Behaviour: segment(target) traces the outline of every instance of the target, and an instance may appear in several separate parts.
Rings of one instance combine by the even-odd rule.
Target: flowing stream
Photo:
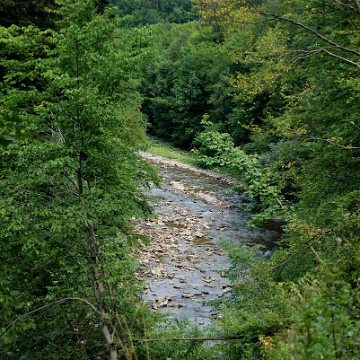
[[[169,312],[170,316],[180,318],[185,316],[201,325],[209,323],[211,318],[216,318],[220,315],[211,307],[204,305],[204,301],[216,299],[231,288],[228,279],[222,274],[229,266],[229,261],[226,255],[219,247],[219,241],[225,240],[247,245],[262,244],[264,248],[264,256],[270,253],[274,246],[274,241],[280,237],[280,229],[274,224],[273,228],[253,228],[246,225],[250,215],[245,209],[253,201],[247,196],[230,190],[231,180],[217,174],[154,155],[142,154],[160,168],[160,175],[163,180],[161,188],[152,187],[151,193],[157,201],[156,212],[157,218],[136,224],[137,231],[150,237],[151,245],[141,248],[140,259],[143,269],[138,276],[146,280],[143,298],[153,311]]]

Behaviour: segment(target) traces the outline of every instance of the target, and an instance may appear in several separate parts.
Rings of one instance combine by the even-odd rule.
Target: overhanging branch
[[[360,149],[360,147],[349,145],[347,146],[336,143],[328,139],[319,138],[315,137],[310,137],[305,139],[306,140],[314,140],[323,141],[328,143],[332,145],[333,146],[339,147],[344,149],[349,150]]]
[[[351,65],[358,67],[360,67],[360,65],[357,63],[350,60],[339,55],[337,55],[331,52],[324,48],[323,48],[319,50],[321,51],[319,52],[324,52],[329,55],[340,60],[345,62]]]
[[[360,131],[360,126],[355,123],[352,121],[351,120],[351,124],[359,131]]]
[[[290,23],[297,26],[302,28],[316,36],[318,38],[329,44],[334,48],[340,49],[346,52],[357,56],[360,57],[360,53],[353,49],[348,48],[344,46],[340,45],[333,41],[329,39],[315,30],[302,23],[295,20],[290,19],[276,14],[264,12],[258,10],[261,15],[267,16],[273,18],[274,20],[278,20]]]
[[[35,314],[40,312],[44,312],[50,310],[51,310],[56,307],[64,304],[71,301],[76,301],[81,302],[87,305],[93,309],[95,313],[99,314],[99,312],[93,304],[87,300],[82,298],[72,297],[67,297],[46,305],[33,310],[27,313],[20,316],[13,321],[7,326],[4,329],[1,335],[0,334],[0,339],[2,339],[8,331],[11,328],[21,319]]]
[[[323,262],[322,261],[318,254],[317,254],[313,248],[313,244],[314,244],[320,240],[329,230],[326,230],[319,234],[315,234],[305,246],[289,256],[286,260],[279,264],[273,267],[272,270],[273,271],[279,268],[280,268],[280,273],[281,273],[285,265],[290,261],[298,254],[308,249],[311,249],[318,259],[321,264]]]
[[[350,5],[352,4],[347,4],[337,0],[335,0],[336,3],[344,7],[345,8],[349,9],[356,12],[360,14],[360,5],[358,1],[356,0],[355,2],[358,8],[357,10],[354,6]]]

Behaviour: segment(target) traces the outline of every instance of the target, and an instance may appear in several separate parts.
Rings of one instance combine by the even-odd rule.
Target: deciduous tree
[[[150,209],[141,186],[154,179],[152,170],[139,157],[136,152],[140,143],[144,141],[144,128],[139,111],[139,100],[133,88],[131,77],[135,62],[126,46],[120,51],[116,49],[112,38],[114,30],[121,25],[121,21],[113,17],[109,9],[97,16],[94,0],[76,2],[64,0],[58,2],[59,31],[41,30],[33,27],[23,28],[13,26],[3,31],[2,46],[11,51],[16,49],[24,54],[20,60],[4,60],[7,71],[1,90],[1,117],[10,117],[14,114],[22,119],[20,132],[32,135],[27,138],[18,138],[1,150],[0,181],[1,286],[0,295],[1,357],[5,359],[18,359],[22,357],[55,359],[101,357],[105,354],[112,359],[123,357],[129,359],[133,357],[132,338],[141,328],[135,317],[141,310],[135,276],[137,261],[128,254],[134,251],[140,239],[131,231],[131,218],[149,215]]]

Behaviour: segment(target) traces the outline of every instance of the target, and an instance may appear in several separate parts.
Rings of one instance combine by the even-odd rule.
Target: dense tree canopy
[[[311,357],[338,358],[356,358],[359,349],[351,344],[359,334],[351,332],[357,327],[358,305],[350,313],[346,311],[358,300],[359,270],[358,254],[359,218],[358,196],[360,185],[356,175],[359,168],[360,129],[357,118],[359,113],[358,87],[360,46],[358,29],[360,9],[356,1],[318,1],[239,2],[195,0],[205,23],[229,31],[225,45],[229,51],[233,61],[244,65],[244,69],[234,74],[230,82],[237,90],[236,97],[243,109],[242,126],[253,132],[252,141],[239,149],[223,140],[214,143],[216,133],[209,127],[198,139],[198,152],[204,165],[224,164],[238,169],[249,185],[249,193],[261,199],[264,211],[254,217],[259,220],[269,217],[284,217],[287,221],[286,232],[278,250],[268,262],[254,265],[248,283],[241,277],[238,294],[234,299],[243,298],[245,292],[249,293],[250,304],[257,303],[258,295],[251,290],[253,279],[267,278],[260,293],[278,293],[280,298],[271,300],[269,310],[281,314],[275,308],[277,301],[291,306],[295,304],[290,288],[286,290],[283,286],[311,284],[316,294],[310,296],[309,303],[318,303],[310,312],[306,304],[296,323],[298,333],[288,344],[282,343],[277,348],[268,336],[291,319],[285,313],[277,319],[270,318],[251,330],[261,339],[272,358]],[[333,333],[340,338],[332,343],[326,340],[331,330],[325,327],[319,329],[319,313],[323,313],[323,321],[331,323]],[[252,323],[265,304],[260,302],[257,308],[249,307],[254,314],[246,317],[242,327]],[[238,308],[239,316],[245,316],[248,310],[246,302]],[[314,332],[320,329],[317,340],[305,337],[306,332]],[[348,341],[342,327],[347,328],[354,337]],[[342,300],[336,301],[338,295]]]
[[[181,24],[193,20],[196,16],[196,15],[192,8],[192,4],[190,0],[115,0],[111,0],[112,4],[118,6],[118,13],[120,16],[131,15],[131,19],[127,22],[133,26],[139,26],[149,24],[155,24],[161,22],[167,22]]]
[[[5,59],[2,64],[7,70],[1,89],[1,117],[6,119],[19,118],[19,132],[29,136],[15,137],[0,153],[1,193],[0,207],[1,239],[1,285],[0,296],[1,358],[12,359],[26,358],[37,359],[89,358],[105,352],[112,359],[132,357],[131,340],[135,333],[128,335],[127,330],[130,323],[141,332],[141,327],[133,314],[139,295],[134,275],[138,263],[128,254],[134,250],[139,242],[131,230],[131,218],[149,215],[150,208],[140,187],[154,178],[150,169],[135,152],[144,140],[144,129],[138,107],[138,96],[133,87],[131,76],[135,63],[131,44],[119,51],[114,47],[113,32],[123,25],[107,11],[101,16],[96,15],[94,2],[90,0],[77,3],[64,0],[59,3],[57,31],[39,29],[32,26],[3,28],[1,41],[4,52],[21,54],[20,60]],[[34,335],[27,339],[29,332]]]
[[[239,340],[215,345],[205,358],[248,359],[355,359],[359,357],[360,209],[360,122],[359,76],[360,66],[360,5],[355,0],[270,0],[114,1],[68,0],[31,2],[2,0],[0,4],[0,75],[0,237],[0,305],[0,357],[7,359],[28,359],[151,358],[151,350],[135,346],[137,339],[144,334],[148,315],[141,305],[140,292],[135,276],[138,264],[130,255],[140,243],[140,238],[132,232],[131,219],[152,213],[142,186],[156,179],[150,167],[136,153],[145,140],[144,113],[147,117],[149,133],[182,148],[192,149],[200,165],[209,168],[225,168],[247,184],[246,191],[258,202],[251,207],[253,224],[261,224],[274,217],[285,222],[283,235],[270,259],[265,261],[259,248],[224,244],[232,263],[227,273],[234,289],[216,303],[223,313],[215,328],[223,334],[237,335]],[[182,359],[187,351],[174,353],[172,357]],[[130,16],[120,20],[115,13]],[[162,358],[159,348],[153,358]],[[118,9],[106,9],[110,2]]]

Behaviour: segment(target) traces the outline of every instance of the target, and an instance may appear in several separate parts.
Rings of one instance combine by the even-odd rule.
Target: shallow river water
[[[229,281],[221,273],[229,267],[229,261],[226,255],[219,247],[219,241],[225,240],[248,245],[263,244],[265,255],[273,249],[274,241],[279,238],[280,229],[251,228],[246,225],[250,215],[245,209],[251,202],[250,197],[229,190],[231,183],[227,178],[171,160],[147,154],[142,154],[160,168],[160,175],[163,180],[161,188],[152,188],[151,193],[157,200],[156,212],[157,218],[136,225],[138,231],[149,236],[151,244],[143,248],[140,255],[143,270],[138,276],[146,280],[144,291],[144,299],[153,311],[169,312],[170,316],[180,318],[185,316],[201,325],[209,323],[211,318],[215,318],[220,315],[209,306],[204,305],[204,301],[216,299],[230,289]]]

